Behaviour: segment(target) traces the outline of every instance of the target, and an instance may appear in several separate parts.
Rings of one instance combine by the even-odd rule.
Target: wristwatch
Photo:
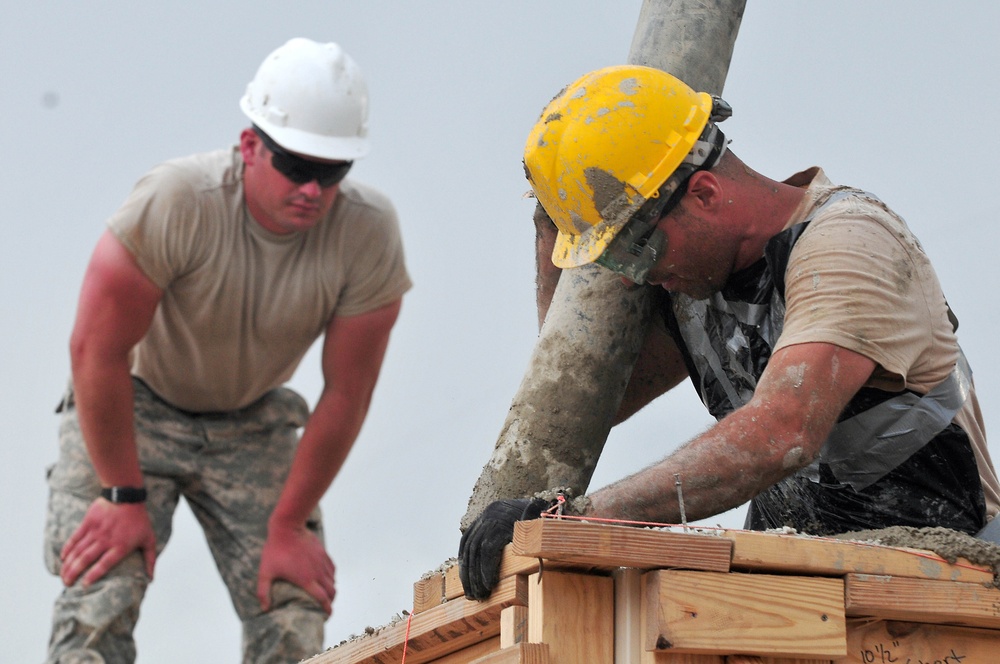
[[[145,502],[147,495],[147,490],[143,487],[114,486],[102,488],[100,496],[113,503],[120,504],[138,503]]]

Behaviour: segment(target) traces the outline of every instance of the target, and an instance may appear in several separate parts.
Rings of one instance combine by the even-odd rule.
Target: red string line
[[[591,522],[596,522],[613,524],[636,525],[650,527],[664,528],[673,527],[685,527],[680,524],[672,524],[653,522],[615,519],[573,515],[564,514],[560,516],[553,514],[543,513],[541,518],[570,519]],[[721,527],[699,526],[696,527],[688,525],[686,528],[690,529],[694,528],[701,529],[720,530],[722,531],[729,530]]]
[[[413,612],[412,611],[408,613],[406,628],[404,637],[402,657],[401,656],[400,664],[405,664],[408,643]]]

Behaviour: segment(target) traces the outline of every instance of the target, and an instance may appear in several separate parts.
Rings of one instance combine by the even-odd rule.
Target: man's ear
[[[251,128],[245,128],[240,135],[240,143],[239,143],[241,155],[245,164],[252,165],[258,152],[261,142],[259,138]]]
[[[694,173],[688,180],[686,197],[690,204],[703,210],[708,210],[719,204],[723,195],[721,183],[717,177],[709,171],[700,170]]]

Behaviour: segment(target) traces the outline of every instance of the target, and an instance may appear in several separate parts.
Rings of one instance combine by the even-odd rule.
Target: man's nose
[[[322,189],[317,180],[314,179],[300,185],[298,190],[304,195],[311,198],[317,198],[321,193]]]

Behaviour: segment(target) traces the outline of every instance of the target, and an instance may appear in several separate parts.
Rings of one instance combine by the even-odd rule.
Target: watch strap
[[[119,504],[138,503],[145,502],[147,495],[147,490],[143,487],[114,486],[102,488],[100,496],[113,503]]]

